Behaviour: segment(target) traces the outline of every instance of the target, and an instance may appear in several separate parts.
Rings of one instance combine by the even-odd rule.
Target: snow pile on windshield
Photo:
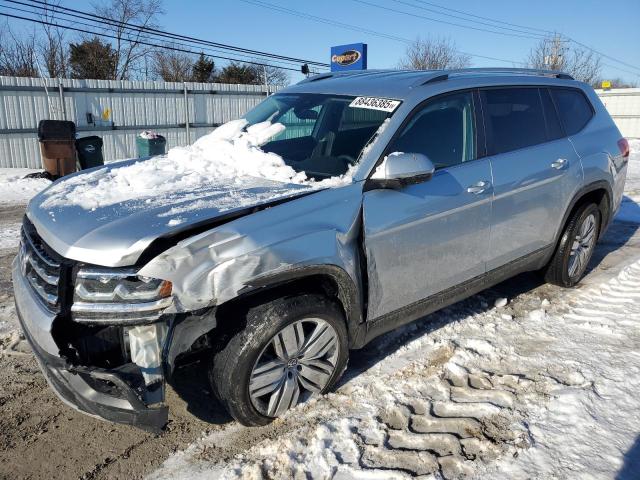
[[[286,128],[280,123],[261,122],[247,127],[247,120],[241,119],[226,123],[207,135],[202,137],[190,146],[173,148],[165,155],[109,168],[105,168],[66,179],[54,185],[45,192],[46,199],[41,206],[48,208],[57,206],[74,205],[90,210],[132,200],[157,199],[178,191],[193,191],[208,185],[235,184],[240,187],[244,181],[241,177],[255,177],[276,182],[301,185],[317,188],[331,187],[351,182],[351,171],[344,175],[318,182],[309,180],[303,172],[296,172],[277,154],[265,152],[259,147]]]

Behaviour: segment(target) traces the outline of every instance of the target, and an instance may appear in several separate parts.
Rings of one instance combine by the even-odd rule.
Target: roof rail
[[[519,68],[467,68],[463,69],[444,70],[439,72],[435,72],[432,76],[422,83],[422,85],[446,80],[454,76],[469,74],[514,74],[521,75],[540,76],[563,79],[574,80],[574,78],[566,73],[552,70]]]

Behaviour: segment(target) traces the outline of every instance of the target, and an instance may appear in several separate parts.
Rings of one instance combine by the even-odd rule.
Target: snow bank
[[[222,183],[220,179],[227,179],[237,183],[241,177],[254,177],[283,183],[305,185],[317,188],[329,187],[351,182],[351,172],[339,177],[317,182],[309,180],[304,173],[295,171],[277,154],[265,152],[259,148],[271,138],[284,130],[284,125],[277,123],[263,122],[250,126],[244,131],[248,121],[241,119],[224,124],[209,134],[199,139],[191,146],[173,148],[164,156],[159,156],[118,167],[101,169],[87,174],[74,176],[55,185],[46,192],[47,199],[42,203],[45,208],[68,205],[77,205],[89,210],[126,201],[155,198],[178,191],[187,191],[207,185]]]
[[[0,205],[5,204],[26,204],[36,194],[51,184],[51,181],[41,178],[24,178],[27,174],[39,172],[40,170],[21,168],[2,168],[0,171]]]

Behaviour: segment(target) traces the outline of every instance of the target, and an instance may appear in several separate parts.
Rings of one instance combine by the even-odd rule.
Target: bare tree
[[[265,67],[261,66],[256,66],[259,72],[261,72],[261,77],[264,83],[265,72],[266,70],[266,82],[268,85],[283,86],[287,86],[290,82],[290,78],[288,72],[280,68],[269,65]]]
[[[49,77],[54,78],[64,78],[69,77],[70,73],[69,68],[69,44],[66,40],[64,30],[51,24],[55,24],[54,8],[60,4],[60,0],[51,2],[45,0],[40,16],[44,23],[42,24],[43,34],[38,43],[38,47],[39,55]]]
[[[176,51],[168,50],[159,50],[153,53],[153,59],[152,70],[155,76],[160,78],[165,81],[176,82],[180,82],[191,81],[194,64],[193,60],[188,54]]]
[[[5,28],[0,29],[0,75],[26,77],[39,77],[35,33],[33,33],[18,37],[7,25]]]
[[[471,65],[471,60],[470,56],[457,50],[456,44],[452,39],[441,37],[434,37],[425,39],[418,38],[410,45],[406,49],[405,57],[400,60],[399,64],[399,68],[403,69],[424,70],[431,70],[465,68]]]
[[[108,19],[112,22],[105,27],[115,38],[113,42],[116,53],[116,64],[112,75],[112,79],[129,79],[138,71],[144,70],[144,66],[140,65],[144,57],[152,52],[152,48],[141,43],[149,39],[143,28],[158,28],[157,21],[158,17],[164,13],[162,6],[162,0],[112,0],[107,3],[97,3],[93,5],[94,12]]]
[[[530,67],[535,68],[546,69],[566,72],[578,80],[591,84],[597,83],[602,66],[601,57],[593,51],[572,45],[569,41],[565,40],[559,35],[555,35],[541,40],[530,52],[526,62]]]

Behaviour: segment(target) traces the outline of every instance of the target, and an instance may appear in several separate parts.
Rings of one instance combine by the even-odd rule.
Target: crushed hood
[[[60,180],[33,198],[27,210],[27,215],[39,234],[48,245],[64,257],[88,263],[112,267],[133,265],[145,249],[156,239],[175,235],[195,227],[243,214],[255,207],[296,197],[312,190],[310,186],[282,182],[249,176],[204,180],[198,184],[176,185],[174,189],[163,188],[161,194],[102,204],[83,205],[77,202],[66,202],[64,196],[67,190],[65,182],[88,185],[96,170],[74,175]],[[136,162],[125,162],[104,168],[119,168]]]

